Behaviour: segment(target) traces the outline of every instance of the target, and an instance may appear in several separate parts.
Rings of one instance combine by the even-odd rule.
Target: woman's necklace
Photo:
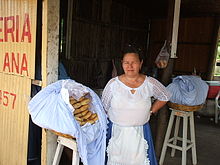
[[[130,79],[125,76],[124,77],[124,78],[126,85],[132,88],[137,88],[140,84],[140,83],[139,77],[140,79],[139,75],[137,78],[132,78]]]

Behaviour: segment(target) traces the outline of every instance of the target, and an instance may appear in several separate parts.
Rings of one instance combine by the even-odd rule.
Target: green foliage
[[[220,41],[219,39],[217,46],[218,44],[217,53],[216,59],[219,63],[220,59]],[[215,66],[214,76],[220,76],[220,73],[219,66]]]
[[[217,55],[216,59],[220,59],[220,39],[218,42]]]

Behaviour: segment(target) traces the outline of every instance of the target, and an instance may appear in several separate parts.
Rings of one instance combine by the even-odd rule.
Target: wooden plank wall
[[[166,38],[166,18],[149,20],[146,15],[134,9],[119,3],[113,0],[107,0],[103,1],[99,0],[75,0],[73,3],[73,13],[70,49],[71,54],[69,58],[62,54],[61,60],[63,61],[71,78],[88,86],[98,88],[102,88],[111,77],[112,68],[112,64],[111,60],[114,59],[116,63],[116,67],[121,74],[120,62],[119,58],[124,45],[128,43],[136,43],[138,47],[142,48],[145,59],[145,66],[151,70],[155,67],[154,62]],[[216,22],[214,16],[203,16],[198,17],[185,17],[180,19],[180,25],[177,52],[178,57],[175,61],[174,68],[174,75],[187,74],[191,74],[194,69],[205,79],[206,78],[213,50],[211,50],[213,46],[214,30]],[[150,35],[149,47],[147,47],[148,43],[147,39]],[[149,23],[150,25],[150,32],[148,37]]]
[[[177,59],[175,59],[174,70],[173,75],[191,74],[194,68],[197,70],[198,74],[202,76],[202,78],[206,79],[208,70],[209,61],[212,54],[211,55],[212,50],[211,50],[213,42],[213,36],[215,21],[215,17],[194,17],[190,18],[181,18],[180,20],[179,33],[177,53]],[[151,36],[150,41],[150,47],[148,55],[150,59],[149,65],[152,65],[163,44],[165,37],[166,26],[165,20],[158,19],[152,21],[151,28],[152,29],[150,35]]]
[[[94,88],[103,88],[109,79],[111,78],[113,65],[112,64],[112,59],[114,59],[119,73],[121,73],[120,63],[121,51],[126,44],[133,43],[143,50],[143,54],[146,54],[148,23],[147,19],[136,11],[132,10],[127,7],[108,0],[104,1],[96,0],[91,1],[89,0],[75,0],[73,6],[73,13],[71,45],[71,54],[69,59],[65,58],[62,58],[69,74],[70,74],[71,78],[77,81]]]

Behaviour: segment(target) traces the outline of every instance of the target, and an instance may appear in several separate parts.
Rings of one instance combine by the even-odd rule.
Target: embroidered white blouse
[[[122,82],[120,81],[118,77],[112,78],[107,84],[102,94],[102,100],[104,107],[107,112],[108,116],[112,122],[122,126],[134,126],[143,125],[148,122],[150,118],[151,98],[152,97],[159,100],[164,101],[168,101],[170,97],[170,93],[166,89],[159,81],[154,78],[146,76],[144,82],[137,88],[131,88],[127,86]],[[133,94],[131,90],[136,90]]]

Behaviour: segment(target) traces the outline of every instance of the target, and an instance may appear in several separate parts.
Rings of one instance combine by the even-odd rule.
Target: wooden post
[[[71,0],[68,0],[68,4],[67,19],[67,28],[66,43],[66,56],[65,54],[66,59],[71,59],[71,49],[72,39],[71,41],[72,37],[72,30],[73,16],[73,12],[74,8],[73,7],[73,2],[75,1]]]
[[[166,37],[167,43],[169,47],[168,51],[171,52],[171,50],[172,49],[173,50],[172,53],[173,53],[172,57],[174,57],[176,52],[176,47],[173,48],[175,49],[170,48],[170,44],[171,46],[176,46],[177,44],[177,36],[172,36],[174,35],[178,35],[178,24],[175,22],[180,20],[179,19],[179,18],[173,16],[176,14],[179,16],[180,6],[180,1],[182,0],[169,0],[168,3],[168,9],[167,24],[166,29],[167,27],[167,33]],[[156,154],[159,159],[160,155],[167,127],[168,119],[168,108],[165,106],[160,110],[158,114],[157,127],[156,139],[155,148]],[[170,58],[168,64],[168,66],[164,69],[162,73],[161,80],[160,80],[165,86],[169,84],[171,79],[173,70],[174,62],[174,58]],[[171,45],[172,42],[173,45]],[[179,3],[179,7],[178,5]],[[176,11],[175,9],[176,7]]]
[[[59,4],[60,0],[43,0],[42,3],[43,3],[42,8],[42,87],[45,87],[50,84],[58,80],[58,61],[59,39],[59,9],[60,5]],[[57,144],[56,140],[58,138],[57,137],[48,131],[44,130],[42,132],[42,146],[41,159],[42,157],[41,164],[44,165],[51,165],[52,163],[56,148]]]

